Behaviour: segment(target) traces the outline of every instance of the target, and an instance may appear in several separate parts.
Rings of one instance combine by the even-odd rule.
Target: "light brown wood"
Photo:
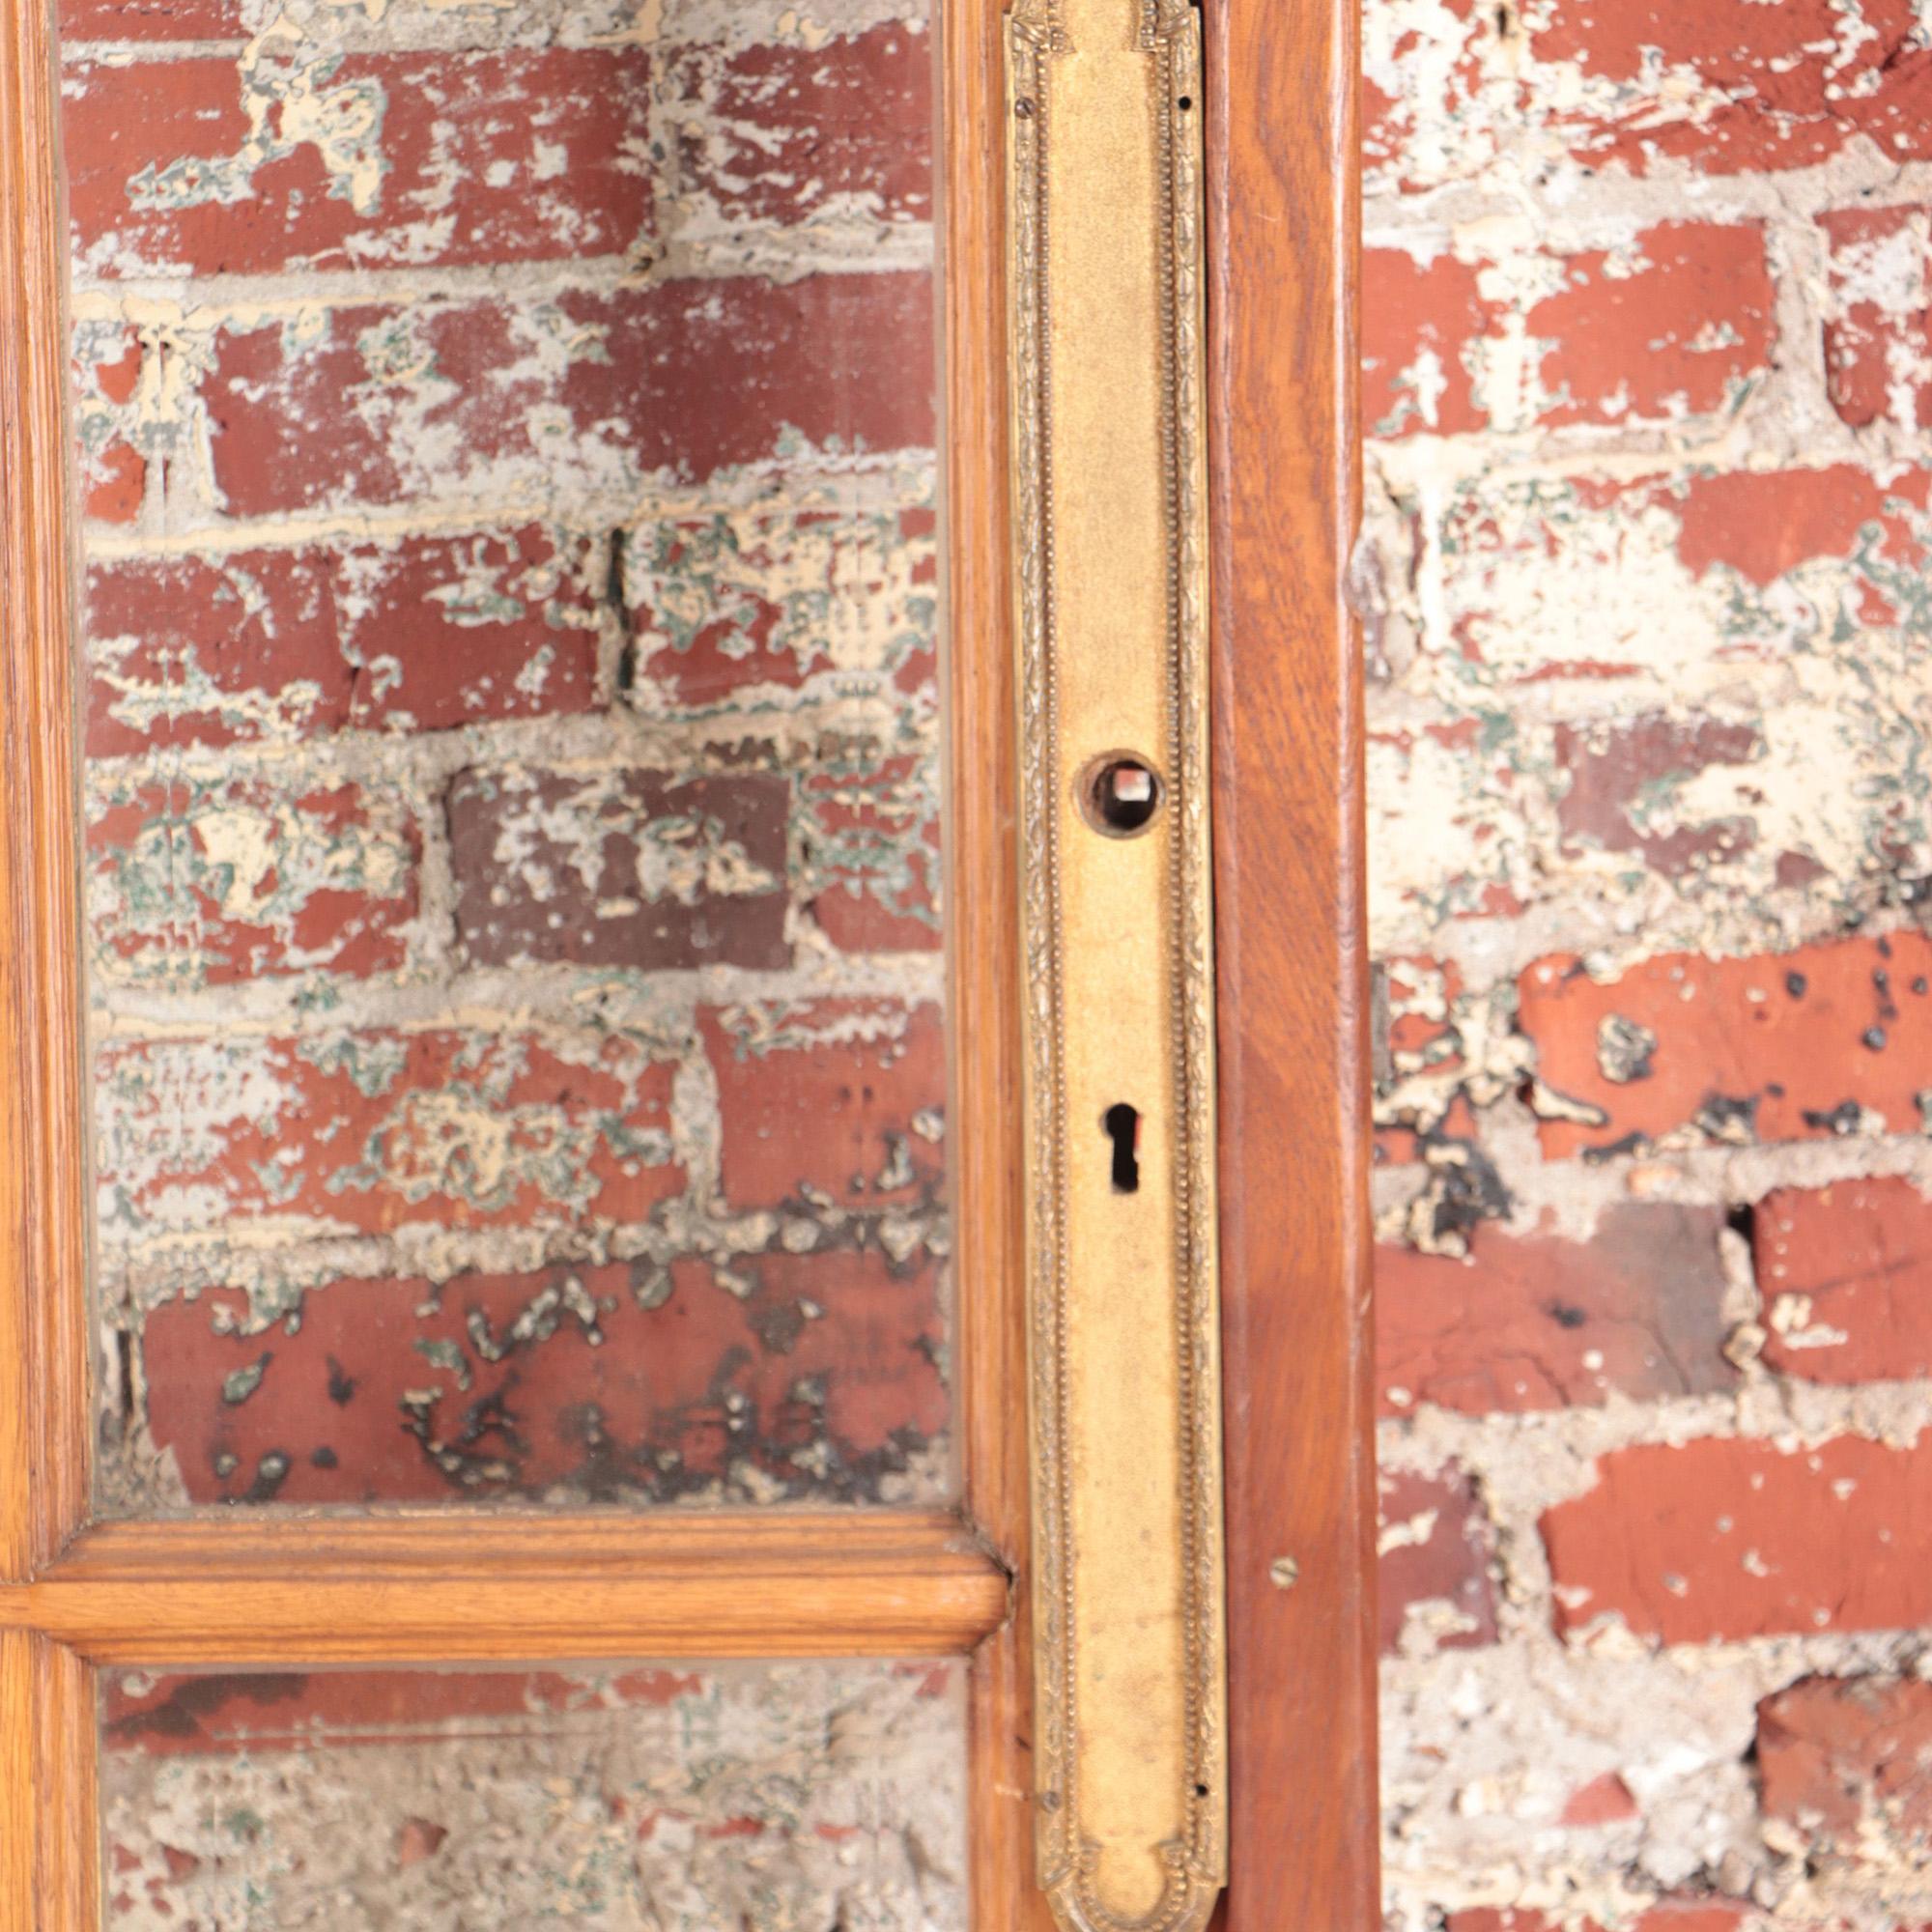
[[[40,1580],[0,1589],[0,1623],[38,1628],[98,1662],[124,1664],[496,1662],[603,1658],[950,1655],[967,1653],[1007,1618],[1007,1575],[949,1512],[772,1513],[726,1516],[232,1516],[94,1527]]]
[[[1222,1208],[1233,1768],[1230,1932],[1369,1932],[1379,1923],[1375,1699],[1374,1527],[1359,658],[1345,584],[1358,517],[1356,25],[1352,0],[1280,0],[1267,8],[1207,0],[1209,125],[1210,374]]]
[[[99,1835],[95,1780],[96,1713],[92,1671],[77,1655],[28,1631],[0,1631],[0,1922],[12,1932],[99,1932],[100,1913],[97,1871]]]
[[[83,1519],[88,1484],[87,1342],[81,1108],[76,828],[66,416],[67,350],[63,294],[66,248],[48,12],[34,0],[4,0],[0,30],[0,1577],[20,1577],[55,1552]]]
[[[1021,1076],[1017,922],[1015,716],[1009,598],[1006,363],[1004,14],[998,0],[940,0],[943,166],[941,215],[947,449],[948,933],[950,949],[951,1146],[955,1264],[956,1390],[967,1514],[1009,1569],[1022,1570],[1030,1545],[1025,1402],[1024,1207],[1017,1114]],[[1013,1617],[980,1646],[973,1662],[970,1704],[971,1897],[975,1932],[1053,1932],[1052,1915],[1034,1882],[1031,1626],[1024,1588],[1014,1591]]]

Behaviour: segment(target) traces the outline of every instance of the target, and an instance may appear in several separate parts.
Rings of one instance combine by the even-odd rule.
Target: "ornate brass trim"
[[[1214,1118],[1214,1021],[1208,785],[1199,15],[1185,0],[1016,0],[1008,26],[1015,596],[1019,672],[1032,1444],[1038,1879],[1068,1932],[1194,1932],[1208,1920],[1226,1872],[1226,1718]],[[1132,747],[1159,777],[1144,837],[1100,838],[1075,791],[1094,758]],[[1123,1189],[1102,1139],[1138,1121],[1146,1182]]]

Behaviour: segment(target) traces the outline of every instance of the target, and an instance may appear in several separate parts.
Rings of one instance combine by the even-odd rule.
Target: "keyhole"
[[[1122,1101],[1110,1106],[1103,1118],[1103,1127],[1112,1144],[1111,1179],[1114,1192],[1132,1193],[1138,1191],[1139,1174],[1137,1147],[1140,1118],[1137,1109]]]

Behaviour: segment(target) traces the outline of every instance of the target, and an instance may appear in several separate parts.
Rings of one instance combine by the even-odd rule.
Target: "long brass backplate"
[[[1200,18],[1187,0],[1016,0],[1008,26],[1016,607],[1022,751],[1022,944],[1024,948],[1038,1878],[1068,1932],[1186,1932],[1205,1925],[1226,1875],[1226,1701],[1218,1340],[1202,334]]]

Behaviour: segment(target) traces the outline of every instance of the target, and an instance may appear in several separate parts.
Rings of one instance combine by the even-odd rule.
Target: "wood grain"
[[[1003,11],[997,0],[944,0],[941,9],[942,259],[947,450],[948,938],[950,951],[951,1148],[956,1265],[956,1387],[967,1514],[988,1548],[1022,1577],[1029,1548],[1023,1176],[1017,1116],[1021,1075],[1015,703],[1009,583]],[[976,1932],[1054,1932],[1051,1913],[1034,1882],[1031,1622],[1024,1586],[1014,1589],[1012,1617],[976,1653],[970,1688],[971,1895]]]
[[[18,1578],[54,1554],[82,1520],[87,1498],[88,1400],[80,1041],[71,582],[66,422],[65,224],[60,180],[52,42],[47,10],[34,0],[7,0],[0,15],[0,1577]]]
[[[1232,1703],[1231,1932],[1366,1932],[1379,1924],[1373,1598],[1374,1474],[1370,1363],[1360,685],[1345,580],[1359,512],[1355,298],[1358,213],[1355,11],[1349,0],[1284,0],[1265,8],[1208,0],[1210,252],[1209,321],[1223,1273]],[[1291,1588],[1269,1576],[1283,1559],[1299,1570]]]
[[[99,1932],[100,1911],[97,1867],[99,1840],[94,1763],[97,1723],[92,1670],[73,1653],[28,1631],[0,1631],[0,1925],[30,1932]]]
[[[1007,1575],[947,1511],[839,1514],[777,1512],[726,1516],[232,1516],[103,1525],[86,1532],[40,1580],[0,1589],[0,1624],[35,1627],[97,1662],[123,1664],[498,1662],[602,1658],[949,1655],[968,1653],[1008,1616]]]

